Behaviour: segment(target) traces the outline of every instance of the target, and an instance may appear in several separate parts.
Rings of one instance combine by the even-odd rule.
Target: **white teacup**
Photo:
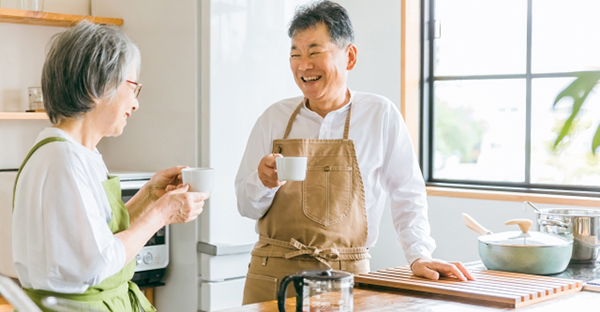
[[[307,163],[307,157],[276,157],[276,163],[278,178],[278,180],[283,181],[304,181],[306,177]]]
[[[214,168],[186,168],[182,170],[182,179],[184,184],[189,183],[190,187],[189,191],[198,192],[202,192],[211,193],[213,189],[214,173]]]

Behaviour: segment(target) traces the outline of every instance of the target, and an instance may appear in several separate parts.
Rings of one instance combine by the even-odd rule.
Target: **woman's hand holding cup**
[[[210,197],[210,193],[200,192],[188,192],[189,184],[185,184],[171,191],[168,192],[157,201],[154,204],[159,211],[165,225],[171,224],[184,223],[194,220],[203,211],[204,201]]]

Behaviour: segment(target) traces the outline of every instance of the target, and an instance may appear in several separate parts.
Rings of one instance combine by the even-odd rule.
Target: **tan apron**
[[[348,134],[352,108],[352,103],[348,111],[344,131],[343,139],[326,140],[314,139],[287,139],[295,119],[304,103],[300,103],[290,118],[283,139],[273,141],[273,153],[279,153],[285,156],[308,156],[308,166],[305,181],[289,181],[278,190],[271,206],[264,216],[258,221],[259,239],[253,251],[245,286],[243,304],[275,300],[279,284],[284,276],[305,270],[328,269],[343,270],[357,274],[369,272],[369,253],[365,246],[368,232],[364,187],[357,160],[353,141],[348,139]],[[295,295],[291,287],[288,292],[288,297]]]

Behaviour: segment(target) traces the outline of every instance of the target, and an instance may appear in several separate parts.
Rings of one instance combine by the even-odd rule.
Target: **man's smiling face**
[[[299,32],[292,39],[292,45],[290,55],[290,64],[294,77],[296,83],[300,88],[305,96],[310,102],[319,101],[323,101],[340,93],[345,91],[348,72],[354,64],[350,65],[347,51],[349,47],[341,49],[336,44],[332,42],[327,28],[324,24],[320,23],[315,26]]]

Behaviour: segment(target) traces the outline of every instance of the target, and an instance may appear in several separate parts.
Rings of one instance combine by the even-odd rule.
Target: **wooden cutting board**
[[[394,268],[355,276],[354,280],[358,288],[361,284],[382,286],[386,287],[432,293],[448,295],[504,304],[511,307],[516,308],[536,303],[581,290],[583,286],[583,281],[534,275],[496,271],[481,269],[470,270],[476,280],[463,282],[453,278],[444,277],[437,281],[414,276],[408,266]]]

